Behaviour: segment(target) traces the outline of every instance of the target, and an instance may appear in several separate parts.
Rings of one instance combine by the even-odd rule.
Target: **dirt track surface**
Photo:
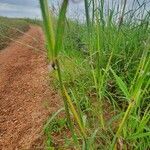
[[[19,38],[19,42],[24,44],[21,45],[16,42],[11,43],[10,46],[0,52],[0,150],[7,150],[34,149],[34,147],[40,147],[43,140],[42,135],[43,125],[46,120],[51,113],[56,111],[60,105],[59,100],[59,95],[48,86],[48,73],[47,68],[46,59],[43,53],[37,52],[31,48],[24,45],[30,45],[38,49],[43,50],[44,48],[44,39],[42,31],[40,27],[31,27],[26,34]],[[34,39],[29,36],[26,35],[31,35]]]

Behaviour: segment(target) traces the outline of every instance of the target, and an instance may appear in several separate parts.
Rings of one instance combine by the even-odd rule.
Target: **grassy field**
[[[149,102],[150,98],[150,24],[150,15],[149,11],[146,11],[146,3],[139,4],[135,9],[135,0],[132,5],[132,10],[126,12],[126,0],[122,3],[112,9],[107,8],[107,14],[104,9],[105,2],[99,0],[93,1],[89,5],[87,0],[85,0],[85,5],[86,23],[82,23],[68,20],[66,18],[66,12],[68,4],[68,0],[64,0],[60,9],[56,31],[54,27],[52,14],[49,13],[47,1],[40,1],[45,30],[45,34],[47,41],[47,52],[48,58],[54,68],[54,76],[58,79],[54,83],[55,87],[61,91],[64,102],[64,108],[60,109],[50,118],[45,126],[45,133],[47,137],[46,145],[50,149],[54,147],[59,149],[82,149],[91,150],[100,149],[104,150],[113,149],[148,150],[150,147],[150,106]],[[62,117],[59,117],[61,112],[65,111],[66,116]]]
[[[98,149],[103,150],[110,150],[114,149],[123,150],[148,150],[150,147],[150,75],[150,12],[146,11],[144,2],[135,8],[133,3],[132,11],[125,12],[126,0],[120,5],[116,6],[112,9],[108,8],[106,13],[104,13],[104,0],[96,0],[89,4],[87,0],[85,0],[85,4],[86,24],[79,21],[72,21],[66,18],[66,13],[68,5],[68,0],[63,1],[58,18],[54,20],[53,14],[49,12],[47,1],[40,0],[41,9],[43,17],[43,22],[46,40],[47,54],[48,61],[51,63],[54,71],[49,74],[54,77],[54,85],[55,89],[61,92],[64,103],[64,107],[53,114],[46,123],[44,127],[46,138],[45,144],[47,149],[73,149],[94,150]],[[28,19],[9,19],[0,17],[0,49],[6,47],[11,40],[10,38],[14,39],[23,32],[27,31],[31,23],[41,24],[40,22]],[[11,27],[6,26],[11,23]],[[57,27],[55,27],[57,22]]]
[[[8,46],[10,42],[10,41],[14,40],[19,36],[21,35],[29,29],[29,23],[26,23],[28,22],[22,19],[12,19],[4,17],[0,17],[0,50]]]

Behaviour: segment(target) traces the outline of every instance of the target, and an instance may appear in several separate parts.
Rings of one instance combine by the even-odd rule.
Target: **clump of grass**
[[[78,149],[148,149],[150,137],[149,119],[150,107],[148,101],[149,97],[150,75],[149,77],[150,67],[150,52],[149,37],[150,33],[149,22],[150,14],[145,12],[145,5],[140,5],[130,11],[126,10],[127,6],[127,1],[123,1],[121,12],[119,3],[117,9],[112,2],[112,10],[104,0],[95,0],[90,3],[86,0],[84,1],[85,5],[86,23],[75,22],[68,19],[67,22],[66,32],[65,32],[66,10],[67,12],[68,1],[64,0],[61,6],[59,16],[57,22],[57,27],[55,33],[51,17],[49,16],[48,5],[46,1],[40,0],[45,30],[45,34],[47,38],[48,52],[48,59],[56,64],[56,70],[58,74],[58,81],[57,83],[61,89],[67,118],[67,122],[72,135],[72,139],[67,139],[70,143],[75,142],[72,146]],[[137,9],[141,15],[139,21],[134,20],[137,13]],[[58,114],[55,114],[48,122],[47,127]],[[106,14],[105,10],[105,6],[108,6]],[[118,18],[120,19],[118,23]]]
[[[76,110],[69,96],[63,83],[61,73],[61,69],[59,63],[58,54],[59,52],[62,48],[62,42],[64,31],[65,26],[65,22],[66,12],[68,4],[68,0],[64,0],[61,7],[57,24],[56,35],[54,35],[54,30],[51,16],[50,15],[48,7],[48,3],[47,0],[43,1],[44,0],[40,0],[41,10],[42,12],[44,25],[45,33],[46,38],[48,47],[47,50],[48,50],[47,54],[49,61],[52,61],[52,66],[54,69],[56,64],[56,68],[59,80],[60,87],[62,94],[64,102],[65,110],[68,123],[69,121],[69,126],[72,133],[72,136],[75,142],[76,142],[76,136],[74,132],[73,125],[71,121],[69,109],[72,113],[76,121],[76,122],[79,126],[80,132],[85,140],[86,136],[85,130],[83,126]]]

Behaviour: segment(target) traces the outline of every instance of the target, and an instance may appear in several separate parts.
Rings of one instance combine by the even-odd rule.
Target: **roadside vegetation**
[[[113,8],[104,9],[105,0],[94,0],[89,3],[85,0],[85,4],[86,24],[79,21],[71,21],[65,18],[69,0],[63,0],[59,13],[56,30],[54,29],[53,18],[53,14],[49,10],[47,1],[40,0],[41,9],[43,17],[44,29],[47,42],[47,56],[49,61],[54,69],[53,74],[57,79],[54,83],[55,87],[61,91],[64,103],[64,107],[53,114],[47,122],[44,128],[47,137],[46,146],[50,149],[54,148],[67,149],[85,149],[89,150],[102,149],[127,149],[148,150],[150,146],[150,106],[149,102],[150,98],[150,19],[150,13],[146,8],[146,1],[141,2],[135,7],[136,0],[133,1],[131,10],[126,11],[127,0],[124,0],[122,4],[117,5],[113,4]],[[64,111],[66,115],[60,115]]]
[[[0,17],[0,50],[1,50],[8,46],[10,42],[17,39],[17,37],[21,35],[29,29],[29,23],[23,19],[8,18],[6,17]]]
[[[91,0],[93,1],[84,0],[85,4],[85,14],[86,22],[84,23],[67,19],[66,14],[69,0],[63,0],[59,11],[59,15],[54,17],[53,13],[48,9],[48,0],[39,0],[43,18],[44,31],[46,39],[47,59],[52,66],[53,70],[50,74],[55,79],[53,83],[56,90],[60,91],[64,104],[63,108],[61,108],[48,119],[44,126],[44,132],[46,137],[45,144],[46,149],[73,149],[94,150],[98,149],[103,150],[148,150],[150,147],[150,63],[150,11],[146,9],[147,4],[145,0],[141,3],[137,0],[133,0],[132,7],[130,10],[126,10],[127,0],[123,0],[121,4],[111,4],[114,7],[105,9],[106,4],[104,0]],[[0,50],[9,45],[10,41],[14,40],[28,30],[30,24],[42,25],[39,20],[23,19],[9,19],[4,17],[0,17]]]

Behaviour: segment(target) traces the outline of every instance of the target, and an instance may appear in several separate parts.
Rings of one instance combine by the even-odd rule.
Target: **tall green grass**
[[[58,144],[58,148],[62,148],[87,149],[91,150],[100,149],[148,149],[150,146],[149,142],[150,138],[150,130],[149,126],[150,120],[150,106],[148,101],[150,98],[150,43],[150,25],[149,27],[150,13],[145,11],[145,1],[144,1],[135,8],[135,0],[132,5],[132,10],[127,10],[127,0],[124,0],[121,7],[119,3],[115,8],[114,3],[112,10],[107,4],[107,10],[105,13],[106,1],[102,0],[84,1],[85,5],[86,23],[81,23],[77,21],[66,20],[66,13],[69,1],[65,0],[62,3],[57,20],[57,27],[55,30],[52,18],[52,12],[49,11],[47,1],[40,0],[41,10],[42,10],[45,35],[47,40],[48,50],[47,54],[49,60],[56,71],[58,76],[58,83],[56,79],[55,85],[60,87],[64,103],[67,120],[66,123],[71,133],[71,138],[59,139],[64,141],[63,145]],[[46,125],[47,130],[47,135],[51,134],[51,129],[47,128],[53,123],[54,120],[60,122],[57,116],[62,110],[55,113]],[[61,124],[61,130],[60,135],[64,132],[63,127],[64,129],[65,123]],[[49,140],[53,141],[53,135]],[[136,19],[140,15],[140,20]],[[67,27],[65,25],[67,21]],[[51,143],[49,146],[53,146]]]
[[[67,120],[69,124],[69,127],[71,131],[73,139],[76,143],[76,136],[74,132],[73,125],[71,119],[69,110],[71,110],[72,113],[79,127],[80,131],[80,132],[83,136],[84,139],[86,139],[86,135],[85,130],[82,124],[78,114],[67,92],[62,80],[60,64],[59,63],[58,54],[62,47],[62,43],[64,32],[65,24],[65,20],[66,12],[68,4],[68,0],[64,0],[61,7],[57,24],[56,35],[53,34],[54,30],[52,21],[52,17],[50,15],[49,11],[48,4],[47,0],[43,1],[44,0],[40,0],[40,3],[43,17],[45,33],[46,38],[48,46],[47,50],[48,50],[47,54],[49,61],[53,61],[52,62],[51,64],[53,68],[55,64],[57,69],[57,71],[60,87],[62,94],[64,102],[65,109]]]

